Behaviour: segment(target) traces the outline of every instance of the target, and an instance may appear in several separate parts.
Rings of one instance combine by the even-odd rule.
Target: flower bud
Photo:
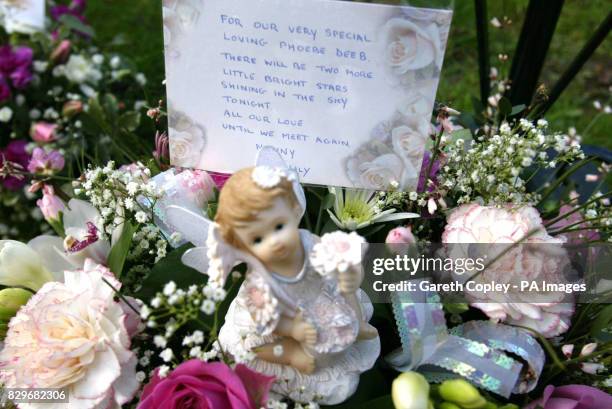
[[[393,402],[396,409],[427,409],[430,407],[429,394],[429,385],[425,378],[420,374],[416,372],[404,372],[395,379],[392,384],[392,389],[391,393]]]
[[[34,141],[42,143],[47,143],[56,140],[56,131],[57,125],[55,124],[44,122],[39,122],[31,125],[30,134]]]
[[[83,110],[83,102],[79,100],[70,100],[65,103],[62,109],[62,115],[65,117],[71,117],[82,112]]]
[[[65,209],[64,203],[55,195],[53,187],[49,185],[45,185],[43,188],[43,198],[37,201],[37,206],[39,207],[47,221],[58,221],[60,218],[60,213]]]
[[[571,358],[573,352],[574,346],[573,344],[565,344],[567,345],[563,345],[561,349],[566,358]]]
[[[68,40],[62,40],[58,45],[51,54],[50,58],[52,62],[56,64],[60,64],[66,62],[71,51],[71,42]]]
[[[14,317],[21,306],[25,305],[33,294],[29,291],[19,288],[7,288],[0,291],[0,335],[5,336],[7,325],[10,319]]]
[[[439,388],[439,394],[443,399],[457,404],[466,409],[479,409],[484,408],[487,402],[473,385],[463,379],[455,379],[453,380],[448,380],[442,383]]]
[[[584,345],[582,349],[581,348],[580,356],[586,356],[590,355],[595,351],[597,347],[597,343],[591,343]]]
[[[385,241],[389,250],[393,253],[398,254],[402,254],[406,253],[409,247],[416,244],[416,239],[411,231],[411,226],[405,227],[397,227],[391,230],[388,234]]]

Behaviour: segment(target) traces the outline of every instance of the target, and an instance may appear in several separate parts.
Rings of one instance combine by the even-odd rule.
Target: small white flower
[[[143,319],[147,319],[149,316],[151,312],[149,308],[145,305],[140,309],[140,317]]]
[[[204,342],[204,335],[202,331],[198,330],[196,330],[192,335],[193,343],[196,344],[200,344]]]
[[[355,232],[347,233],[336,231],[322,236],[321,241],[314,246],[310,257],[310,261],[317,272],[322,275],[325,275],[336,272],[344,272],[353,267],[359,266],[362,260],[363,248],[366,243],[364,238]]]
[[[146,76],[142,73],[138,73],[135,75],[135,79],[139,85],[144,86],[146,85],[147,81]]]
[[[141,223],[146,223],[148,219],[148,217],[146,213],[142,211],[140,211],[136,213],[135,218],[138,223],[143,224]]]
[[[170,281],[164,286],[163,293],[164,295],[169,296],[173,294],[176,290],[176,284],[174,281]]]
[[[414,191],[413,191],[409,193],[409,199],[412,201],[416,201],[418,198],[418,193]]]
[[[196,346],[192,348],[191,348],[189,352],[189,356],[195,358],[199,357],[202,353],[201,347],[200,346]]]
[[[140,366],[146,366],[150,364],[150,357],[146,355],[140,358],[139,361]]]
[[[101,65],[104,61],[104,56],[101,54],[96,54],[92,56],[92,62],[97,65]]]
[[[215,310],[215,306],[214,302],[208,299],[207,299],[203,301],[201,305],[201,311],[208,315],[212,314]]]
[[[172,349],[168,348],[167,348],[159,354],[160,358],[165,362],[170,362],[172,359],[174,355]]]
[[[120,64],[121,64],[121,60],[119,56],[113,56],[110,61],[110,64],[111,68],[115,69],[119,68]]]
[[[142,383],[146,378],[146,374],[144,372],[140,371],[136,373],[136,380],[140,383]]]
[[[1,109],[0,110],[0,122],[4,122],[5,123],[10,121],[13,115],[13,112],[11,108],[7,106],[6,106]]]
[[[219,287],[217,288],[215,288],[213,293],[212,295],[212,299],[217,302],[223,301],[225,298],[227,293],[226,292],[223,288]]]
[[[153,341],[154,345],[159,348],[165,348],[167,344],[167,342],[166,338],[160,335],[155,335]]]
[[[161,367],[160,365],[158,372],[158,376],[161,378],[165,378],[168,374],[170,370],[170,367],[166,365],[162,365]]]

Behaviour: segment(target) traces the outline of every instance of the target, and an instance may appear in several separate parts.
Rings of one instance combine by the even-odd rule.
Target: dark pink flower
[[[423,159],[417,187],[417,192],[421,193],[425,191],[425,186],[427,177],[426,175],[430,165],[431,152],[426,151]],[[435,186],[436,180],[436,176],[439,171],[441,166],[439,160],[435,160],[429,173],[429,178],[433,181]],[[434,190],[434,186],[430,185],[427,190],[432,191]]]
[[[228,179],[230,178],[231,174],[219,173],[214,172],[210,172],[210,175],[218,189],[220,190]]]
[[[274,378],[253,371],[242,364],[237,364],[235,371],[223,362],[214,362],[210,363],[194,359],[183,363],[176,368],[166,378],[160,378],[157,370],[150,382],[145,386],[137,409],[144,409],[245,409],[258,409],[266,406],[269,391]]]
[[[23,89],[29,84],[32,78],[31,67],[33,56],[33,51],[28,47],[19,47],[14,49],[10,45],[6,45],[0,48],[0,76],[5,82],[5,86],[8,85],[6,81],[10,78],[13,86],[18,89]]]
[[[6,148],[0,151],[0,168],[5,162],[11,162],[21,167],[25,170],[30,160],[30,155],[26,152],[27,141],[23,140],[14,140],[9,143]],[[26,185],[26,180],[22,177],[9,176],[7,177],[0,177],[0,181],[5,188],[15,191]]]
[[[524,409],[535,409],[539,407],[543,409],[593,409],[612,408],[612,395],[604,392],[596,388],[584,385],[569,385],[558,387],[549,384],[544,390],[542,398],[535,401],[526,406]]]
[[[65,160],[62,154],[58,151],[53,150],[47,153],[44,148],[36,147],[34,150],[28,165],[28,171],[32,173],[38,173],[47,175],[62,170],[65,164]]]
[[[1,77],[1,74],[0,77],[0,102],[3,102],[11,98],[11,91],[10,87],[4,78]]]
[[[85,18],[83,14],[85,10],[86,6],[86,0],[74,0],[68,5],[61,4],[52,7],[50,11],[51,16],[54,20],[58,20],[64,15],[71,15],[79,19],[80,21],[85,22]]]

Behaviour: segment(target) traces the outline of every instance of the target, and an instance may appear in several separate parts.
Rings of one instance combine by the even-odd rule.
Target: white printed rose
[[[205,146],[206,142],[206,137],[204,129],[199,125],[193,122],[190,118],[185,115],[177,112],[174,116],[170,117],[169,123],[170,137],[170,158],[173,165],[192,168],[197,167],[201,156],[201,153]]]
[[[439,68],[441,66],[443,54],[440,38],[439,30],[436,25],[432,23],[425,26],[421,26],[403,18],[392,18],[385,25],[383,29],[386,38],[387,46],[385,54],[385,61],[396,75],[403,75],[409,72],[427,67],[432,64]]]
[[[370,160],[364,161],[357,157],[349,158],[346,165],[348,177],[357,185],[368,189],[381,190],[385,190],[400,182],[404,171],[404,167],[402,161],[399,156],[393,153],[387,153],[379,156]]]

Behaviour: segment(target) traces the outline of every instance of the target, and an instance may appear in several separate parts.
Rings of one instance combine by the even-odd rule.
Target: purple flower
[[[80,21],[85,22],[85,17],[83,16],[86,6],[86,0],[74,0],[68,5],[57,5],[51,8],[50,14],[54,20],[58,20],[64,15],[71,15],[79,19]]]
[[[33,56],[33,51],[28,47],[20,47],[13,49],[10,45],[0,46],[0,78],[2,79],[0,87],[0,100],[8,99],[7,92],[10,97],[10,90],[7,81],[10,78],[14,87],[18,89],[23,89],[32,81],[31,67]]]
[[[426,151],[423,159],[417,187],[417,192],[421,193],[424,192],[427,177],[426,176],[427,171],[430,165],[431,152]],[[436,183],[436,176],[440,169],[441,165],[439,160],[436,160],[431,167],[429,177],[435,184],[428,187],[428,191],[433,191]]]
[[[11,98],[11,90],[8,84],[2,76],[0,74],[0,102],[3,102]]]
[[[33,150],[32,157],[28,165],[28,171],[32,173],[46,174],[47,175],[62,170],[65,164],[65,160],[62,154],[58,151],[53,150],[47,153],[43,148],[38,147]]]
[[[612,395],[604,392],[596,388],[584,385],[569,385],[558,387],[549,384],[544,390],[543,397],[527,405],[524,409],[534,409],[540,407],[544,409],[595,409],[608,408],[612,407]]]
[[[27,141],[23,140],[16,140],[9,143],[6,148],[0,151],[0,168],[4,165],[5,161],[13,163],[20,166],[24,169],[27,167],[30,157],[26,150]],[[14,191],[18,190],[27,183],[24,177],[8,176],[6,177],[0,177],[0,181],[5,188]]]

